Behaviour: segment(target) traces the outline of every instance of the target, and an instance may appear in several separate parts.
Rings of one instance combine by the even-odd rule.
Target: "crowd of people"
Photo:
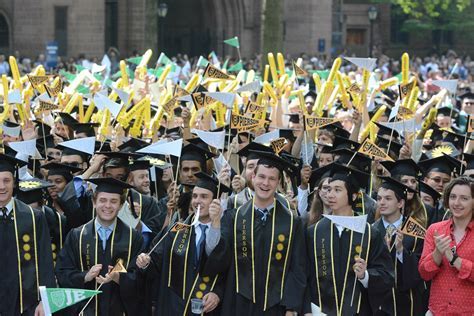
[[[260,57],[244,61],[241,71],[227,71],[236,61],[226,62],[214,55],[191,59],[185,55],[149,62],[151,50],[135,61],[121,61],[113,49],[101,60],[70,60],[48,74],[43,63],[20,62],[0,56],[2,152],[0,156],[0,246],[3,250],[0,280],[0,315],[44,315],[50,308],[40,295],[38,287],[101,290],[98,295],[58,311],[57,315],[346,315],[472,315],[474,311],[470,301],[474,294],[474,171],[473,138],[474,93],[470,90],[472,67],[469,57],[461,58],[452,51],[441,57],[412,58],[405,55],[398,61],[381,55],[374,64],[372,59],[337,59],[331,62],[304,55],[294,61],[270,54],[265,68]]]

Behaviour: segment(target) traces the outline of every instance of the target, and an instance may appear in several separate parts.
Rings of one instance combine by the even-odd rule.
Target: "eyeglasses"
[[[436,183],[441,183],[446,184],[450,182],[450,179],[445,179],[437,177],[433,178],[428,178],[431,180],[435,182]]]

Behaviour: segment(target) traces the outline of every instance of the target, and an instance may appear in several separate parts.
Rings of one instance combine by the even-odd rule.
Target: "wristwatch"
[[[453,257],[452,258],[449,264],[450,264],[451,267],[453,267],[455,262],[458,258],[458,255],[456,251],[456,246],[453,246],[451,249]]]

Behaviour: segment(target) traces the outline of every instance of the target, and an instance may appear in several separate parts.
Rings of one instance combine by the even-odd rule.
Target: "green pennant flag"
[[[394,77],[398,78],[398,80],[401,84],[402,80],[402,74],[400,71],[400,73],[394,76]]]
[[[209,61],[205,58],[202,56],[200,56],[197,63],[197,67],[206,67],[209,63]]]
[[[80,289],[58,288],[47,288],[41,285],[39,288],[42,302],[45,314],[49,315],[63,309],[76,304],[84,300],[94,296],[102,292],[103,291],[89,290]]]
[[[320,78],[324,80],[327,80],[328,76],[329,76],[330,70],[323,70],[319,71],[315,71],[315,73],[317,73]]]
[[[230,72],[238,72],[242,70],[243,69],[243,65],[241,61],[239,61],[239,62],[231,66],[228,70]]]
[[[80,72],[85,69],[87,69],[81,65],[77,64],[75,64],[74,67],[76,68],[76,72]]]
[[[78,93],[85,94],[89,94],[90,92],[89,88],[83,85],[79,85],[76,90]]]
[[[170,58],[169,58],[162,52],[159,57],[157,61],[157,64],[162,64],[167,65],[173,62],[172,61]]]
[[[234,37],[229,39],[224,40],[224,43],[237,48],[240,48],[239,41],[238,37]]]
[[[134,57],[126,59],[127,62],[132,63],[136,65],[139,65],[142,59],[142,56],[136,56],[138,57]]]
[[[76,77],[76,75],[66,71],[62,70],[60,70],[59,73],[59,75],[63,77],[69,82],[73,81]]]
[[[110,80],[112,79],[107,78],[105,81],[105,85],[110,88],[112,88],[114,84],[114,81]]]
[[[103,82],[103,78],[101,74],[99,73],[97,73],[93,75],[97,80],[101,82],[102,80]]]

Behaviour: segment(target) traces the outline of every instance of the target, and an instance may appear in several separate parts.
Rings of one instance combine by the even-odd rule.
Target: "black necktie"
[[[3,218],[5,221],[8,217],[8,215],[7,212],[8,214],[8,209],[5,207],[4,207],[0,210],[2,210]]]

